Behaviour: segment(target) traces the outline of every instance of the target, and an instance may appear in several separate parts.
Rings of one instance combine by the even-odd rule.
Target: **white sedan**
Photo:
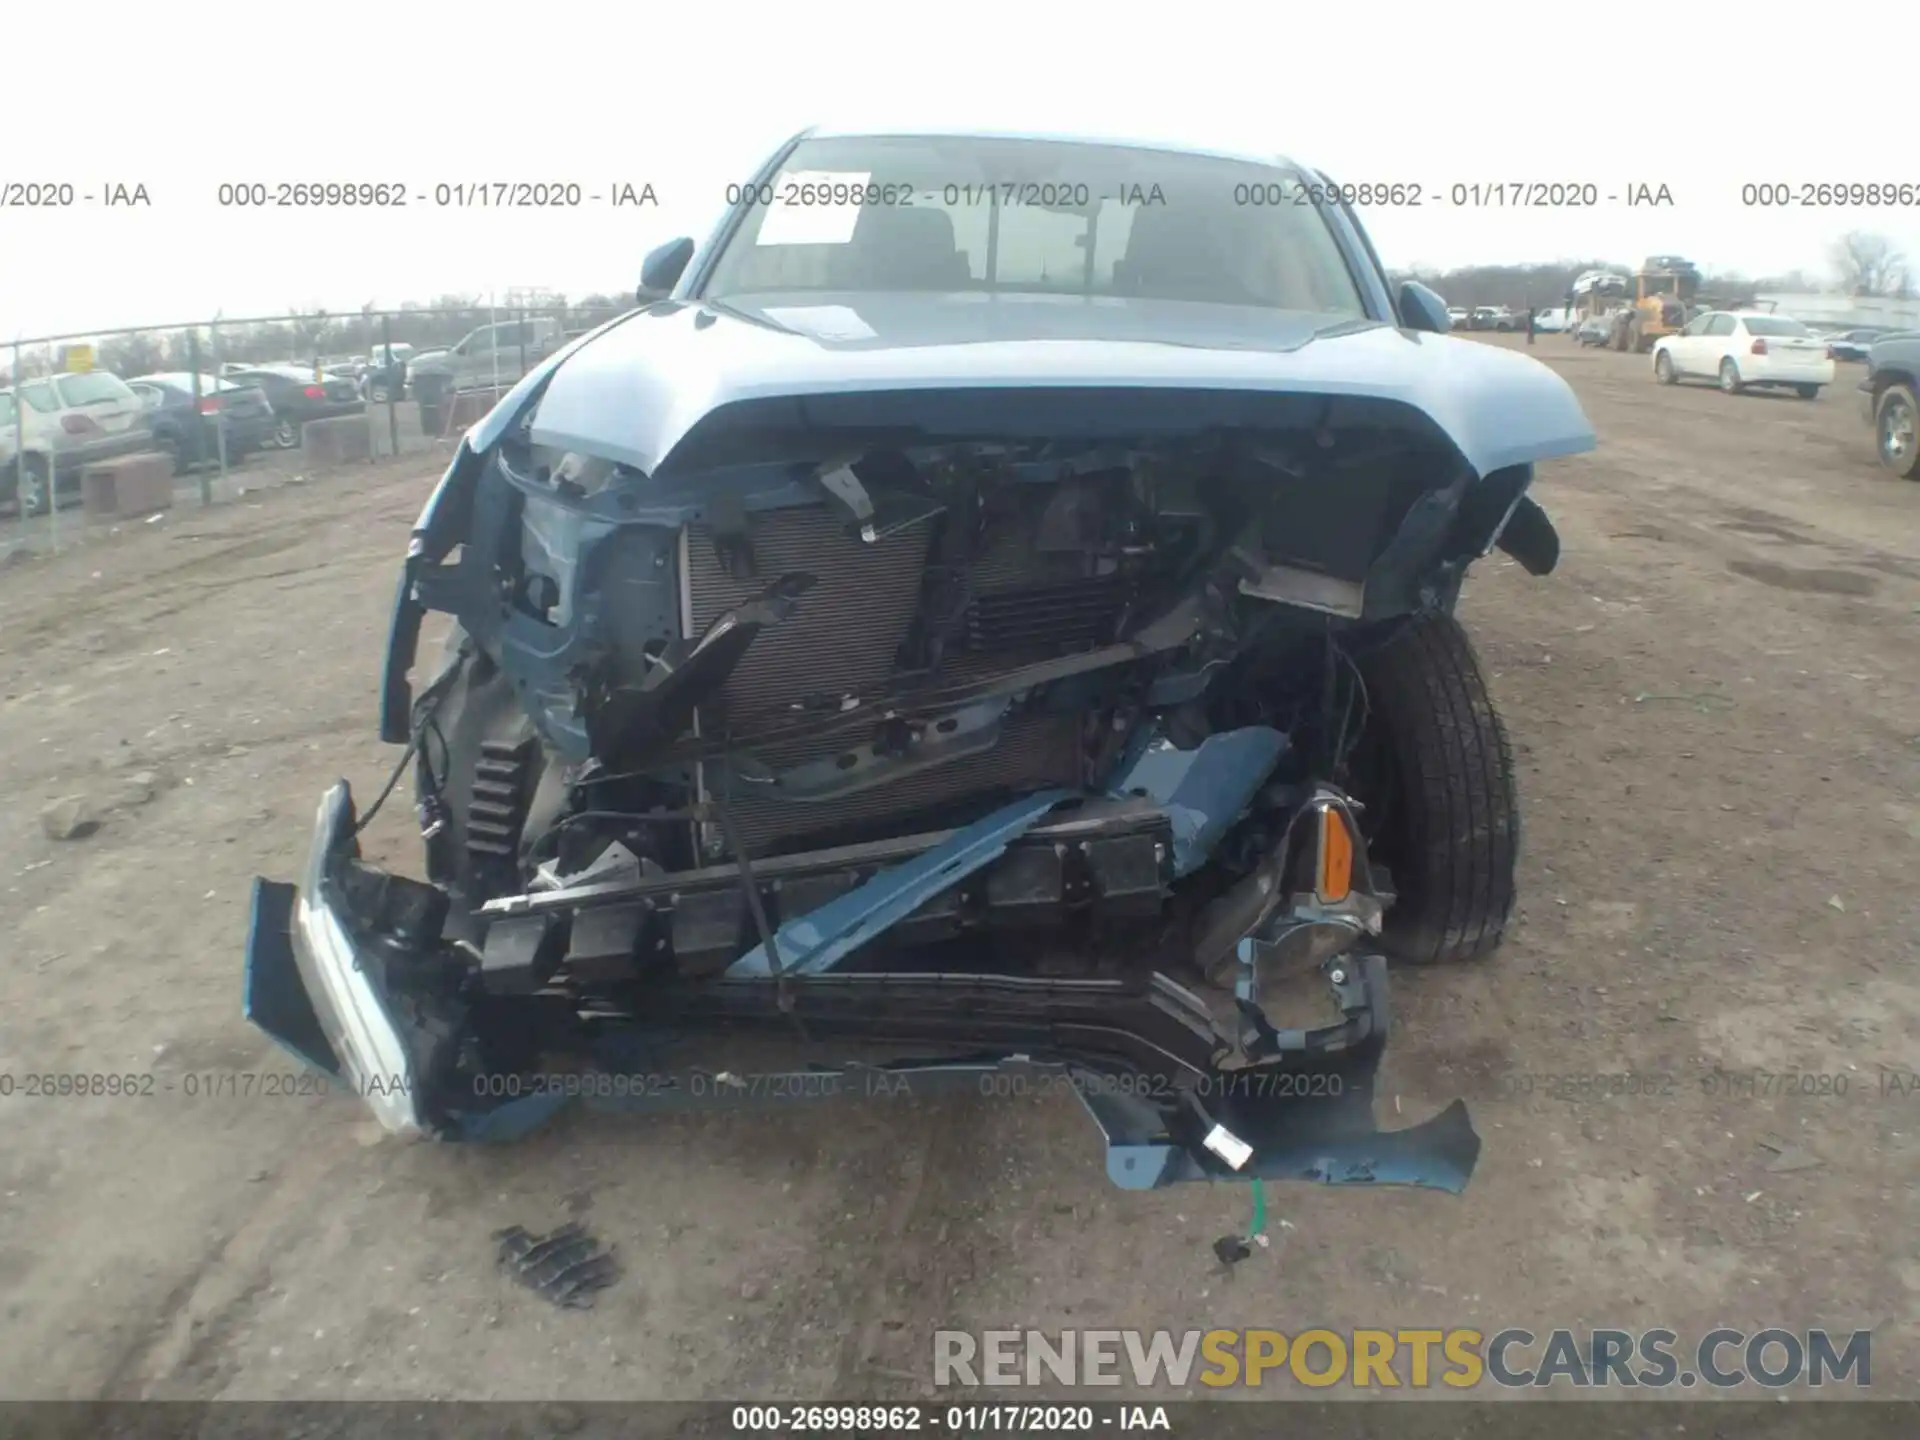
[[[1792,387],[1804,399],[1814,399],[1835,377],[1835,365],[1825,342],[1799,321],[1774,313],[1709,311],[1695,318],[1679,333],[1658,339],[1652,351],[1655,376],[1664,384],[1674,384],[1683,378],[1713,378],[1727,394],[1760,387]]]

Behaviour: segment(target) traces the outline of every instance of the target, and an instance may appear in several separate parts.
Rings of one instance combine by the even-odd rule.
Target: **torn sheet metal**
[[[1391,1026],[1386,963],[1371,955],[1356,964],[1362,994],[1344,1030],[1360,1037],[1345,1045],[1288,1052],[1279,1063],[1212,1073],[1189,1116],[1169,1116],[1166,1108],[1114,1089],[1083,1087],[1075,1092],[1108,1139],[1108,1176],[1119,1188],[1149,1189],[1197,1179],[1308,1180],[1330,1185],[1401,1185],[1461,1193],[1471,1176],[1482,1145],[1463,1102],[1455,1101],[1430,1120],[1404,1129],[1383,1132],[1374,1120],[1375,1080]]]
[[[910,861],[887,870],[820,907],[783,923],[774,934],[785,974],[822,973],[908,915],[927,900],[957,884],[1001,856],[1010,843],[1073,793],[1062,788],[1029,795],[952,834],[947,840]],[[773,974],[764,943],[743,954],[726,972],[729,978],[760,978]]]
[[[1109,786],[1115,796],[1145,794],[1165,808],[1172,826],[1174,874],[1181,878],[1202,866],[1223,835],[1238,821],[1288,748],[1288,738],[1279,730],[1257,726],[1215,733],[1190,750],[1181,750],[1162,737],[1152,738]]]

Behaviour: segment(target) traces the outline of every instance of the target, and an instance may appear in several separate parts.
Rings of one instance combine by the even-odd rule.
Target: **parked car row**
[[[78,497],[80,472],[88,465],[151,448],[154,439],[140,398],[117,375],[98,371],[52,376],[26,382],[0,394],[0,506],[25,515],[43,515],[55,502],[63,505]]]
[[[269,445],[278,422],[264,393],[257,385],[203,373],[196,378],[191,372],[168,372],[141,376],[128,383],[142,405],[151,428],[154,447],[172,456],[177,474],[194,465],[214,461],[223,453],[231,462]]]

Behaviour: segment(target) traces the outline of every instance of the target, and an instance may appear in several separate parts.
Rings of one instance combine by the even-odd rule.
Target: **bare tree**
[[[1909,279],[1906,258],[1887,237],[1863,231],[1851,231],[1833,243],[1831,258],[1845,292],[1855,296],[1897,295],[1905,289]]]

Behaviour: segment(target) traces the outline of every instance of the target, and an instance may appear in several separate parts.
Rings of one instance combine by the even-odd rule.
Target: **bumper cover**
[[[1342,1021],[1290,1036],[1283,1054],[1254,1066],[1239,1065],[1203,1000],[1160,974],[1146,982],[913,973],[824,974],[795,979],[784,1009],[770,980],[744,976],[658,997],[648,1021],[681,1042],[706,1034],[783,1033],[798,1019],[817,1047],[842,1040],[868,1047],[881,1038],[913,1059],[815,1065],[785,1073],[744,1076],[703,1068],[631,1064],[633,1033],[614,1031],[579,1056],[578,1085],[486,1088],[504,1103],[422,1084],[408,1006],[384,990],[381,939],[364,933],[343,901],[340,875],[357,857],[351,791],[340,781],[323,797],[301,885],[256,880],[246,966],[246,1015],[297,1057],[360,1096],[393,1134],[474,1140],[514,1139],[576,1100],[593,1110],[620,1112],[729,1108],[836,1099],[913,1098],[956,1090],[996,1098],[1070,1089],[1097,1123],[1107,1142],[1107,1174],[1121,1188],[1146,1189],[1188,1180],[1266,1178],[1463,1190],[1481,1146],[1460,1101],[1420,1125],[1385,1133],[1373,1121],[1374,1079],[1389,1030],[1386,963],[1380,956],[1348,954],[1336,975]]]
[[[420,1135],[432,1129],[421,1109],[418,1083],[401,1021],[375,982],[380,967],[370,945],[355,936],[335,892],[339,864],[357,853],[351,792],[343,780],[330,788],[320,803],[307,865],[299,887],[256,878],[246,962],[245,1015],[300,1060],[326,1073],[365,1099],[385,1128],[399,1135]]]

